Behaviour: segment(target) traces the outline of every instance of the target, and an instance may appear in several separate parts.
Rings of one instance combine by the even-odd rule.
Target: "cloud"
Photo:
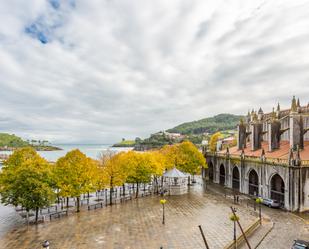
[[[309,60],[308,32],[309,18],[306,11],[309,5],[306,1],[208,1],[196,0],[192,1],[176,0],[166,1],[110,0],[72,1],[11,0],[1,2],[0,26],[0,129],[5,132],[11,132],[27,138],[48,139],[55,142],[80,142],[111,143],[123,138],[144,137],[153,132],[172,127],[182,122],[189,121],[224,112],[240,114],[246,113],[248,109],[261,107],[269,111],[279,100],[282,107],[288,107],[292,94],[298,95],[305,105],[308,100]]]

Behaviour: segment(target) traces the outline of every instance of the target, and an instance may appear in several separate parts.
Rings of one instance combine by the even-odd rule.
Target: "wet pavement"
[[[234,205],[232,196],[222,188],[216,185],[208,186],[206,193],[201,185],[197,184],[187,195],[166,197],[166,224],[162,226],[162,208],[159,196],[149,196],[128,201],[124,203],[89,211],[83,210],[80,214],[72,213],[66,217],[37,225],[16,227],[0,239],[0,248],[7,249],[14,248],[31,249],[41,248],[41,243],[45,240],[50,240],[50,249],[61,248],[75,248],[138,249],[153,249],[162,247],[166,249],[193,249],[205,248],[197,225],[202,226],[211,249],[221,249],[233,239],[233,224],[229,219],[231,205],[236,206],[241,224],[245,228],[255,220],[257,215],[252,206],[247,205],[247,196],[240,196],[240,204]],[[271,248],[278,249],[290,248],[295,238],[309,239],[309,227],[304,220],[294,214],[275,209],[263,207],[261,211],[273,221],[274,227],[257,248],[267,249]],[[260,240],[253,235],[249,240],[255,243]],[[263,232],[256,232],[256,236],[263,236]]]
[[[269,233],[258,246],[259,249],[290,249],[295,239],[301,239],[309,241],[309,216],[304,214],[299,215],[279,209],[275,209],[264,206],[262,206],[262,214],[271,220],[273,227]],[[211,184],[208,188],[208,190],[218,195],[224,196],[226,193],[226,199],[232,203],[233,199],[231,195],[232,191],[227,190],[216,184]],[[241,201],[240,206],[254,212],[254,208],[248,200],[248,196],[242,195],[240,197]],[[249,241],[254,241],[252,245],[255,246],[258,240],[259,239],[254,238],[249,238]],[[263,235],[253,234],[253,237],[256,236],[263,237]],[[265,234],[268,230],[270,229],[265,229]],[[243,246],[242,248],[247,248]]]
[[[233,223],[229,220],[230,212],[230,203],[223,197],[210,193],[202,193],[200,186],[196,186],[195,190],[191,189],[190,193],[182,196],[164,197],[167,199],[166,208],[166,224],[162,226],[162,208],[160,202],[161,197],[157,196],[149,196],[130,201],[124,203],[95,210],[88,211],[84,211],[78,214],[71,214],[67,217],[37,225],[25,226],[15,229],[5,235],[0,242],[0,248],[41,248],[42,241],[49,240],[51,245],[50,249],[59,248],[95,248],[118,249],[138,249],[165,248],[174,249],[205,248],[197,225],[202,225],[204,231],[209,244],[210,248],[222,248],[232,240],[233,236]],[[238,214],[244,227],[252,223],[256,217],[246,209],[238,208]]]

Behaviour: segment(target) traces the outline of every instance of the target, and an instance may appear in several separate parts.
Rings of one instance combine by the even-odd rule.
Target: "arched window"
[[[232,174],[233,178],[232,179],[232,188],[238,191],[239,191],[240,185],[240,174],[237,166],[234,166]]]
[[[251,171],[250,169],[249,176],[249,194],[251,195],[258,196],[259,194],[259,183],[258,183],[259,181],[257,172],[253,169]]]
[[[270,184],[271,186],[271,199],[277,200],[282,205],[284,205],[284,200],[285,186],[284,182],[282,178],[279,174],[276,174],[272,176]]]
[[[225,185],[225,168],[223,164],[221,164],[220,167],[220,177],[219,182],[221,185]]]

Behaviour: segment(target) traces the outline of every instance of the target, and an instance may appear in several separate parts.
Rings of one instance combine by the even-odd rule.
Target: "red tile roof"
[[[257,157],[261,156],[262,152],[262,148],[265,148],[264,149],[266,158],[275,158],[288,159],[289,153],[290,148],[289,141],[281,141],[280,144],[280,149],[275,150],[271,153],[268,149],[268,142],[262,142],[262,147],[261,149],[253,151],[251,149],[251,144],[249,143],[247,144],[247,148],[244,149],[245,155],[248,156],[257,156]],[[305,141],[304,144],[304,149],[300,151],[300,158],[303,160],[309,160],[309,141]],[[233,147],[229,150],[231,155],[239,155],[241,154],[241,150],[237,150],[237,147]]]

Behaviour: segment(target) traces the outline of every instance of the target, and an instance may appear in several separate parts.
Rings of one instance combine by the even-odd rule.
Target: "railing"
[[[270,158],[266,157],[262,160],[263,159],[259,156],[251,156],[245,155],[244,158],[245,161],[247,161],[263,163],[276,165],[287,166],[289,165],[289,159],[277,158]],[[208,151],[204,154],[207,156],[214,156],[222,158],[226,158],[227,157],[227,153],[225,152],[210,152]],[[231,160],[235,160],[239,161],[243,159],[242,158],[240,155],[231,155],[230,153],[229,157]],[[301,161],[300,165],[305,167],[309,166],[309,160],[301,160],[300,163]]]

